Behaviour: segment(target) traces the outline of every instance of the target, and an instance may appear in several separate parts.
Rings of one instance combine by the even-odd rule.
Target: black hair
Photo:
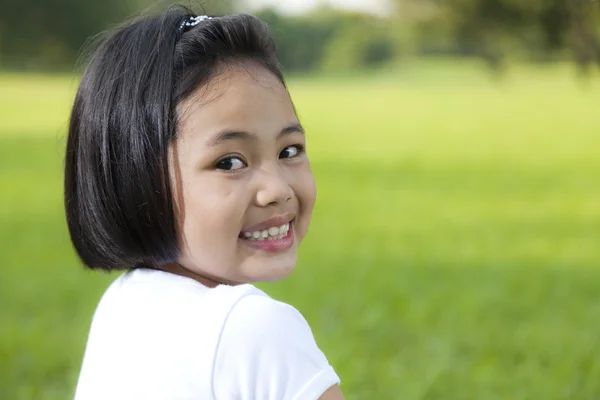
[[[80,82],[72,110],[68,134],[65,165],[64,196],[67,224],[74,248],[84,265],[93,269],[131,269],[140,267],[157,268],[177,261],[179,253],[173,194],[168,165],[168,150],[177,133],[176,106],[213,77],[221,66],[236,63],[254,62],[270,71],[286,86],[276,57],[274,44],[265,24],[255,17],[242,14],[207,19],[183,32],[179,30],[182,22],[194,15],[189,9],[174,5],[160,15],[146,16],[117,29],[105,38],[92,56]]]

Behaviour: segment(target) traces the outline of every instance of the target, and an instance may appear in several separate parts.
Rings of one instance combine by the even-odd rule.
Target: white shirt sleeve
[[[225,323],[215,358],[213,381],[215,399],[258,400],[316,400],[330,387],[340,382],[338,377],[317,345],[306,321],[295,308],[264,295],[251,294],[242,298],[232,309]]]

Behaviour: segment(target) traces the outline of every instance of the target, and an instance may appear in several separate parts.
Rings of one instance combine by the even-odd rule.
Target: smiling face
[[[181,247],[180,266],[168,266],[167,270],[192,277],[206,284],[221,282],[233,284],[278,280],[288,275],[296,265],[297,247],[307,232],[316,196],[316,188],[305,150],[305,136],[287,91],[280,81],[268,71],[256,66],[247,65],[243,67],[228,67],[178,106],[179,124],[178,137],[171,148],[170,161]]]

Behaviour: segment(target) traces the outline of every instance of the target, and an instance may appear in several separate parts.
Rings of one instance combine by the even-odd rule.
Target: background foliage
[[[269,23],[277,40],[282,63],[290,71],[307,71],[374,67],[413,55],[434,54],[482,57],[494,69],[501,70],[507,59],[516,58],[544,62],[554,59],[572,59],[584,70],[593,64],[600,65],[600,2],[593,0],[393,0],[394,6],[389,15],[379,16],[322,8],[301,16],[278,15],[273,9],[254,12]],[[0,12],[0,68],[69,68],[73,63],[79,50],[87,38],[143,10],[159,9],[169,3],[162,1],[157,3],[141,0],[126,2],[118,0],[93,1],[65,0],[2,0]],[[186,3],[200,11],[216,15],[237,11],[249,11],[242,0]]]

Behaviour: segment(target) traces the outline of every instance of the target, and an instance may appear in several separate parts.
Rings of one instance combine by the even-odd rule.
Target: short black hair
[[[66,148],[64,195],[67,224],[74,248],[84,265],[90,268],[106,270],[160,267],[178,261],[179,251],[173,196],[168,164],[168,149],[177,134],[176,106],[213,77],[221,66],[233,63],[255,62],[270,71],[286,86],[276,56],[274,43],[265,24],[255,17],[245,14],[217,17],[205,20],[183,32],[179,29],[183,21],[196,14],[183,6],[172,6],[160,14],[142,17],[107,34],[91,57],[81,80],[72,109]]]

